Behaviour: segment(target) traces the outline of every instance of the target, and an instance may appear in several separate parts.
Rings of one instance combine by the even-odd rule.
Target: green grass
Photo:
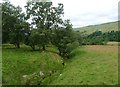
[[[24,45],[23,44],[22,48],[18,49],[15,48],[11,45],[3,45],[3,51],[2,55],[3,55],[2,59],[3,79],[3,83],[9,85],[20,85],[25,84],[23,77],[23,75],[30,75],[34,73],[38,73],[36,74],[39,75],[39,72],[42,71],[44,72],[47,77],[49,71],[57,71],[62,69],[61,58],[60,56],[53,52],[49,52],[52,51],[56,50],[54,48],[54,50],[50,48],[52,47],[47,48],[50,50],[44,52],[36,51],[32,51],[31,48],[28,47]],[[46,83],[47,85],[47,82]]]
[[[75,28],[75,30],[77,30],[81,32],[85,32],[85,34],[90,34],[96,31],[99,31],[106,32],[114,30],[114,31],[118,31],[118,22],[109,22],[111,23],[107,23],[96,25],[92,25],[84,27],[79,28]]]
[[[63,85],[102,85],[104,84],[109,85],[113,85],[118,84],[118,55],[117,46],[84,46],[86,47],[79,48],[73,51],[73,53],[71,55],[72,59],[68,60],[64,69],[61,74],[63,74],[60,76],[54,81],[50,84]]]
[[[54,52],[56,52],[58,51],[54,48],[56,47],[47,47],[47,51],[43,52],[37,51],[32,51],[29,47],[22,45],[22,48],[18,49],[16,49],[11,45],[3,45],[3,78],[4,84],[15,85],[20,85],[25,83],[23,77],[23,75],[29,75],[29,76],[36,72],[38,75],[39,73],[39,71],[44,71],[47,77],[43,80],[42,79],[42,84],[45,85],[47,84],[54,85],[98,85],[106,84],[107,85],[113,85],[118,84],[118,49],[117,51],[118,46],[105,46],[95,45],[97,46],[91,45],[87,46],[79,47],[72,52],[70,56],[70,59],[66,61],[64,68],[62,67],[61,62],[61,57]],[[53,76],[47,76],[48,75],[49,70],[50,71],[52,70],[57,71],[51,75]],[[36,79],[32,79],[34,85],[35,84],[37,83],[33,81]]]

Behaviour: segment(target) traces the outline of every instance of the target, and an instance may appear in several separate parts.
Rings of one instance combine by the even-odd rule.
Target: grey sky
[[[65,14],[64,15],[64,19],[70,19],[73,25],[73,27],[80,27],[84,26],[97,24],[109,22],[116,21],[118,20],[118,1],[120,0],[51,0],[53,3],[55,7],[59,2],[60,2],[64,4],[64,10]],[[23,9],[24,7],[24,6],[27,0],[10,0],[11,3],[15,5],[20,5]]]

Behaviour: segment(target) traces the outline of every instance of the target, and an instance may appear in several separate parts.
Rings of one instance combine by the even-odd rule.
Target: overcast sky
[[[72,24],[73,24],[73,27],[80,27],[89,25],[93,25],[103,23],[115,21],[119,20],[118,19],[118,4],[119,0],[51,0],[53,3],[55,7],[59,2],[64,4],[64,19],[70,19]],[[9,0],[12,4],[16,5],[20,5],[23,9],[24,8],[24,4],[25,6],[27,0]]]

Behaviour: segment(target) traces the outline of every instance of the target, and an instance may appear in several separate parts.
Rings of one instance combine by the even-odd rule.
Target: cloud
[[[74,16],[72,17],[71,15],[71,20],[75,28],[76,27],[80,27],[84,26],[97,24],[109,22],[113,21],[117,21],[118,20],[118,16],[117,7],[116,9],[112,9],[106,12],[107,11],[103,12],[98,12],[100,13],[96,12],[88,12],[81,14],[76,15],[74,18]]]
[[[73,27],[79,27],[84,26],[97,24],[109,22],[113,21],[117,21],[118,19],[118,1],[120,0],[50,0],[53,2],[54,6],[57,6],[57,3],[63,3],[64,5],[64,19],[70,19],[73,25]],[[27,0],[10,0],[13,4],[17,5],[21,5],[19,6],[24,7],[25,4]]]

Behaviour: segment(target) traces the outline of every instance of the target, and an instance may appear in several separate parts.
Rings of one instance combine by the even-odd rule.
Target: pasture
[[[40,71],[44,71],[46,76],[47,76],[49,71],[55,71],[51,77],[49,77],[45,78],[42,82],[42,84],[66,85],[114,85],[118,84],[118,46],[111,46],[95,45],[83,46],[76,49],[71,53],[70,58],[65,63],[64,69],[61,64],[62,63],[61,59],[63,59],[55,52],[57,52],[55,48],[53,46],[52,48],[50,47],[47,48],[48,50],[44,52],[41,53],[40,51],[33,51],[28,47],[24,45],[19,49],[14,48],[12,45],[3,45],[3,60],[2,64],[3,70],[3,84],[13,85],[24,84],[26,83],[23,80],[23,75],[30,75],[34,73],[39,73]],[[34,79],[32,79],[33,81],[32,84],[36,84],[38,83],[34,81]]]
[[[23,85],[27,82],[25,81],[24,80],[23,76],[27,75],[31,75],[36,73],[37,77],[38,76],[40,71],[43,71],[46,77],[49,73],[49,71],[56,72],[60,71],[62,68],[61,62],[61,57],[55,53],[54,54],[55,49],[49,48],[51,49],[47,48],[49,49],[45,52],[36,51],[32,51],[30,47],[23,45],[22,46],[20,49],[14,48],[14,46],[12,45],[6,44],[8,45],[3,45],[2,61],[3,77],[3,86],[4,84],[11,85]],[[31,79],[30,81],[29,79],[29,83],[33,84],[37,84],[37,83],[35,79]],[[52,50],[54,52],[49,52]]]
[[[2,86],[9,85],[66,85],[118,85],[118,46],[120,46],[119,42],[120,42],[119,36],[120,32],[118,30],[119,21],[111,22],[95,25],[94,26],[95,20],[88,20],[89,26],[84,26],[84,23],[78,22],[85,27],[76,28],[72,28],[77,26],[71,23],[75,18],[70,18],[66,19],[65,15],[66,15],[64,3],[58,3],[54,6],[53,2],[46,2],[45,0],[36,2],[32,0],[28,0],[24,5],[25,13],[21,7],[16,5],[10,1],[6,0],[1,3],[2,7],[2,31],[1,30],[2,36],[2,46],[0,46],[2,55],[2,61],[0,61],[0,66],[2,74],[0,77],[2,77]],[[77,18],[76,13],[73,17]],[[117,41],[115,42],[108,42],[110,41]],[[102,16],[100,12],[100,18]],[[74,7],[76,6],[71,6]],[[97,23],[100,21],[96,22]]]
[[[51,84],[62,85],[114,85],[118,84],[118,46],[109,46],[91,45],[89,46],[85,46],[77,49],[72,52],[71,56],[74,57],[67,61],[66,65],[62,73],[61,73],[62,75],[58,77],[58,79]]]

